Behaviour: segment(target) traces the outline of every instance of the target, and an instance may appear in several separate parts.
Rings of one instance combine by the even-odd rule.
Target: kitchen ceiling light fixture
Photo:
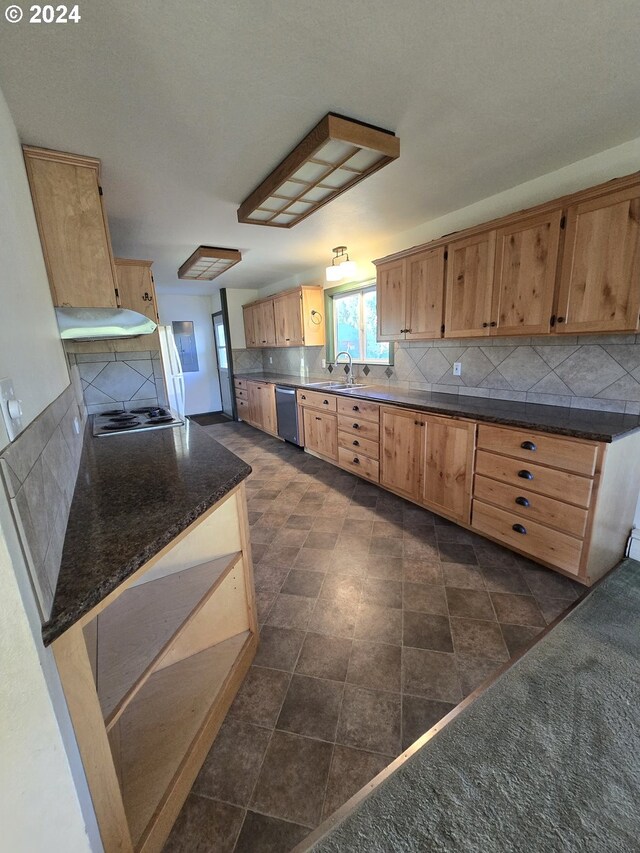
[[[352,279],[356,272],[356,264],[349,259],[346,246],[339,246],[332,249],[334,256],[330,265],[326,267],[326,281],[338,281],[346,279]]]
[[[184,280],[209,281],[214,279],[242,260],[242,255],[238,250],[203,246],[199,246],[195,251],[182,265],[178,271],[178,278]]]
[[[237,212],[238,222],[284,228],[290,228],[366,177],[397,158],[400,152],[400,141],[393,132],[329,112],[242,203]]]

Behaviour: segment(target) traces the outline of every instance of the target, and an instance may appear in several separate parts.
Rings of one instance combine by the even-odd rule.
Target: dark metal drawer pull
[[[323,402],[323,405],[328,405],[329,403],[329,401],[325,399]]]
[[[518,477],[529,480],[533,480],[534,478],[533,474],[529,471],[524,469],[518,472]]]
[[[524,507],[528,507],[531,505],[530,504],[529,500],[522,496],[518,496],[515,500],[515,503]]]
[[[360,446],[358,440],[355,440],[352,442],[353,446]]]
[[[354,407],[353,405],[353,410],[354,412],[358,412],[359,410],[359,406],[355,405]]]
[[[354,457],[353,462],[355,464],[360,464],[360,461],[358,457]]]
[[[527,440],[521,443],[521,448],[533,452],[537,450],[537,446],[532,442]]]
[[[301,399],[304,400],[306,400],[307,399],[305,395],[301,395]]]
[[[513,530],[518,533],[524,535],[526,535],[527,531],[525,527],[522,525],[517,523],[512,526]]]
[[[353,423],[352,428],[355,429],[359,429],[359,426],[361,426],[357,423]]]
[[[317,416],[314,418],[318,421],[321,421],[322,419],[322,418]]]

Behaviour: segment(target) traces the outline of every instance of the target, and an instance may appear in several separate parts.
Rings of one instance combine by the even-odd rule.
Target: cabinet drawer
[[[530,555],[535,558],[573,573],[578,574],[583,541],[535,522],[525,516],[493,507],[474,499],[473,506],[472,527],[476,530]]]
[[[338,414],[372,421],[379,422],[379,412],[380,408],[378,404],[366,402],[361,400],[337,397],[337,408]]]
[[[370,480],[377,482],[379,481],[379,463],[363,455],[359,454],[340,446],[338,450],[338,462],[340,466]]]
[[[493,504],[507,511],[515,512],[525,517],[550,526],[576,537],[584,536],[589,511],[549,497],[536,494],[526,489],[498,482],[482,476],[476,476],[474,490],[474,498]]]
[[[585,477],[511,458],[482,450],[478,450],[476,458],[476,473],[489,477],[519,488],[524,485],[528,490],[574,504],[588,509],[594,481]]]
[[[236,389],[239,388],[245,389],[247,384],[247,380],[243,379],[239,379],[234,377],[234,385]]]
[[[243,399],[247,400],[248,398],[248,390],[244,388],[235,387],[235,393],[236,399]]]
[[[587,476],[593,476],[595,472],[597,449],[597,445],[568,440],[532,431],[507,429],[480,424],[478,431],[478,447],[498,453],[510,455],[534,463],[552,466]]]
[[[249,404],[248,400],[236,397],[236,401],[238,416],[244,419],[247,419],[249,415]]]
[[[345,432],[339,431],[338,436],[338,443],[341,448],[353,453],[363,454],[372,459],[379,460],[379,445],[378,441],[365,438],[352,432]]]
[[[352,416],[338,415],[338,429],[343,432],[364,437],[377,442],[379,438],[379,424],[373,422],[360,419]]]
[[[324,394],[317,392],[300,389],[297,392],[297,400],[300,405],[335,412],[336,410],[336,398],[334,395]]]

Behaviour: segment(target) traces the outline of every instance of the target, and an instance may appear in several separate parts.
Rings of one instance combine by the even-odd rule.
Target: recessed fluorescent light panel
[[[241,254],[238,250],[203,246],[199,246],[196,250],[178,270],[178,278],[182,280],[210,281],[216,278],[243,259]]]
[[[244,201],[237,211],[238,222],[284,228],[290,228],[369,175],[386,165],[399,156],[400,140],[392,133],[330,112],[318,124]]]

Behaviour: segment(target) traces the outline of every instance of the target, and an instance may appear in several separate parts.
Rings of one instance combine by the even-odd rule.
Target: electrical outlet
[[[272,364],[273,363],[273,359],[270,355],[269,357],[269,364]]]
[[[460,362],[455,362],[453,365],[453,375],[456,376],[461,376],[461,370],[462,366]]]
[[[326,369],[327,364],[325,359],[324,357],[321,361],[321,365],[323,369]]]
[[[21,405],[22,401],[17,399],[15,395],[13,383],[10,378],[0,380],[0,409],[2,414],[9,439],[11,441],[20,433],[23,427],[22,418],[23,413]]]

